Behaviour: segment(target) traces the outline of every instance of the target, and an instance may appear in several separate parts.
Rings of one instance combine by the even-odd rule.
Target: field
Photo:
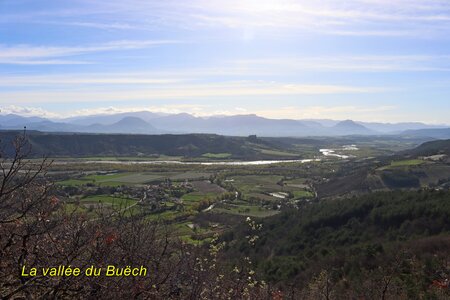
[[[423,160],[416,159],[413,159],[409,160],[404,160],[396,161],[392,161],[390,167],[395,167],[410,166],[414,166],[419,165],[425,163]]]
[[[282,151],[272,150],[264,149],[260,151],[263,154],[265,154],[273,156],[290,157],[298,157],[299,155],[295,153],[285,152],[287,151]]]
[[[294,198],[298,199],[301,198],[309,198],[313,196],[313,193],[309,191],[301,190],[297,191],[295,191],[293,192],[294,196]]]
[[[223,159],[228,158],[233,155],[230,153],[206,153],[201,156],[203,157],[208,158],[219,159]]]
[[[108,195],[98,195],[94,196],[91,196],[81,199],[81,203],[86,204],[104,204],[113,206],[119,208],[123,208],[136,204],[137,201],[129,198],[116,197]]]
[[[277,201],[282,198],[287,198],[287,194],[291,195],[292,193],[293,198],[301,198],[312,197],[313,193],[309,191],[310,187],[306,184],[304,179],[288,180],[284,180],[282,176],[266,175],[250,175],[246,176],[235,176],[230,179],[232,184],[238,191],[242,193],[244,199],[251,200],[257,198],[262,200]]]
[[[132,199],[125,197],[119,197],[108,195],[96,195],[78,199],[72,199],[67,201],[64,205],[64,209],[68,212],[83,212],[95,218],[99,214],[109,214],[114,213],[125,212],[129,214],[135,214],[139,212],[139,207],[137,206],[138,200]]]
[[[269,210],[260,206],[254,205],[246,205],[238,204],[240,205],[230,204],[216,206],[212,211],[216,213],[223,213],[239,215],[246,216],[261,218],[265,217],[272,216],[279,212],[275,210]]]
[[[175,161],[180,160],[183,158],[180,156],[156,155],[153,155],[155,156],[97,156],[85,157],[75,158],[82,161]]]
[[[69,186],[76,186],[90,184],[97,184],[100,186],[117,186],[126,185],[147,184],[160,181],[167,179],[182,181],[183,180],[192,180],[205,178],[209,177],[210,173],[202,172],[146,172],[140,173],[123,172],[119,173],[96,174],[83,176],[78,178],[65,180],[59,182],[60,185]]]

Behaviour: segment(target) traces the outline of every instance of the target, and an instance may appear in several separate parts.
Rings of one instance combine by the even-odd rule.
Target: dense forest
[[[403,154],[413,156],[427,156],[432,155],[443,154],[450,155],[450,140],[448,139],[446,140],[439,140],[426,142],[417,147],[413,149],[402,152]]]
[[[365,196],[348,198],[332,201],[323,201],[302,207],[297,211],[290,211],[263,221],[254,246],[250,247],[247,242],[248,230],[243,231],[239,229],[224,236],[224,240],[228,242],[227,250],[230,258],[250,256],[255,262],[261,275],[269,282],[282,284],[287,289],[293,286],[297,288],[307,286],[311,279],[325,272],[340,293],[357,290],[369,281],[377,281],[378,276],[392,276],[391,288],[405,293],[412,298],[426,294],[430,284],[434,281],[445,280],[450,274],[448,255],[450,244],[450,191],[419,190],[407,192],[403,191],[373,193]]]
[[[27,136],[31,145],[33,146],[33,155],[39,155],[75,157],[92,156],[142,156],[161,155],[184,156],[192,157],[195,156],[200,156],[205,153],[230,153],[237,157],[249,156],[257,153],[246,142],[246,138],[234,138],[215,135],[192,134],[190,135],[142,135],[120,134],[75,134],[69,133],[65,134],[33,132],[27,132]],[[18,132],[10,131],[0,132],[0,138],[7,144],[14,139]],[[13,149],[8,149],[11,154]]]

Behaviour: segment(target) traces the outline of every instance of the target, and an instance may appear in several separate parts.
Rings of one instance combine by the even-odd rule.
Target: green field
[[[178,217],[187,216],[185,217],[191,216],[196,213],[193,211],[184,212],[180,211],[172,210],[168,210],[161,213],[153,213],[146,216],[146,219],[152,221],[162,220],[167,221],[171,221]]]
[[[75,202],[66,202],[64,205],[64,210],[69,213],[75,212],[80,213],[86,213],[92,217],[96,217],[98,212],[115,212],[122,211],[127,213],[136,214],[140,212],[140,207],[136,205],[137,201],[136,200],[124,197],[116,197],[109,195],[96,195],[79,199]]]
[[[87,161],[138,161],[176,161],[181,160],[184,158],[180,156],[178,156],[156,155],[154,156],[103,156],[81,157],[76,159]]]
[[[212,212],[219,213],[233,214],[238,215],[254,217],[265,217],[272,216],[279,213],[279,211],[275,210],[269,210],[257,205],[239,205],[230,204],[226,205],[222,205],[213,209]]]
[[[392,167],[413,166],[422,164],[425,162],[422,160],[416,159],[412,159],[410,160],[392,161],[390,165]]]
[[[306,181],[303,179],[298,179],[282,182],[283,177],[274,175],[250,175],[246,176],[237,176],[233,177],[234,181],[232,183],[243,195],[243,199],[252,199],[254,198],[264,200],[278,200],[280,199],[267,194],[269,193],[286,192],[291,192],[294,194],[294,198],[305,198],[314,196],[310,192],[304,189],[309,187],[303,183]]]
[[[206,153],[201,155],[203,156],[201,157],[210,158],[219,159],[223,158],[222,159],[231,157],[233,155],[230,153]]]
[[[105,174],[89,175],[78,178],[61,181],[57,183],[64,186],[77,186],[89,184],[93,184],[103,186],[115,186],[128,185],[145,184],[158,181],[162,181],[168,178],[172,180],[192,180],[206,178],[210,177],[210,173],[204,172],[199,172],[189,171],[187,172],[139,172],[141,173],[126,172]]]
[[[98,182],[90,180],[86,180],[80,179],[81,180],[72,179],[74,180],[69,180],[58,182],[58,184],[65,186],[78,186],[88,184],[97,184],[100,186],[108,186],[115,187],[123,185],[125,183],[120,182],[108,181],[102,182]]]
[[[294,178],[296,179],[292,179],[284,181],[285,183],[289,185],[290,184],[294,185],[301,184],[306,184],[304,183],[308,180],[305,178]]]
[[[294,197],[294,198],[298,199],[299,198],[309,198],[313,196],[313,195],[310,191],[300,190],[298,191],[293,191]]]
[[[183,202],[184,207],[190,210],[195,210],[197,206],[197,204],[204,200],[210,201],[212,202],[216,195],[217,194],[204,194],[197,192],[191,192],[193,193],[189,193],[182,196],[181,199]]]
[[[379,168],[379,170],[390,170],[395,169],[406,168],[416,166],[417,166],[427,163],[423,160],[417,159],[407,159],[409,160],[405,160],[391,161],[391,163],[389,165]]]
[[[298,154],[284,151],[272,150],[266,149],[262,149],[260,152],[260,153],[273,156],[288,157],[296,157],[300,156]]]
[[[246,176],[235,176],[231,178],[234,179],[233,185],[239,189],[242,193],[259,192],[270,190],[271,191],[279,191],[281,187],[277,183],[284,177],[273,175],[248,175]]]
[[[110,205],[116,208],[125,208],[132,205],[137,203],[137,201],[133,199],[128,198],[116,197],[108,195],[94,195],[96,196],[91,196],[84,198],[83,198],[79,201],[84,204],[92,203],[99,204],[103,204]]]
[[[210,193],[206,194],[198,192],[192,192],[182,196],[181,199],[185,202],[191,202],[200,201],[206,199],[213,199],[218,194]]]
[[[76,186],[90,184],[95,184],[107,186],[119,186],[123,184],[121,181],[117,181],[117,179],[127,175],[127,173],[110,173],[112,174],[104,175],[89,175],[74,179],[71,179],[58,182],[58,184],[65,186]]]

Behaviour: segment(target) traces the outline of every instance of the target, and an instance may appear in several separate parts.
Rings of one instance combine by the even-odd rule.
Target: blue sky
[[[146,110],[174,113],[186,112],[198,115],[255,113],[264,117],[301,119],[318,118],[347,119],[388,122],[421,121],[429,123],[450,124],[450,2],[446,0],[358,0],[342,1],[320,0],[315,1],[287,0],[196,0],[192,1],[114,0],[0,0],[0,107],[3,113],[16,113],[45,116],[54,118],[86,114]]]

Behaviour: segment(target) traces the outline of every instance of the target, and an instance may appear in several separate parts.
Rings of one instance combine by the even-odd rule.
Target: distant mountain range
[[[234,136],[244,136],[253,135],[278,137],[325,136],[366,135],[375,135],[396,134],[425,136],[432,138],[450,138],[450,127],[430,125],[420,123],[382,123],[360,122],[349,120],[338,121],[332,120],[303,120],[281,119],[270,119],[251,114],[245,115],[198,117],[186,113],[176,114],[163,114],[143,111],[105,115],[95,115],[62,119],[49,119],[37,117],[26,117],[14,114],[0,115],[0,129],[4,130],[21,129],[25,127],[30,130],[48,132],[110,133],[165,134],[207,133]]]

